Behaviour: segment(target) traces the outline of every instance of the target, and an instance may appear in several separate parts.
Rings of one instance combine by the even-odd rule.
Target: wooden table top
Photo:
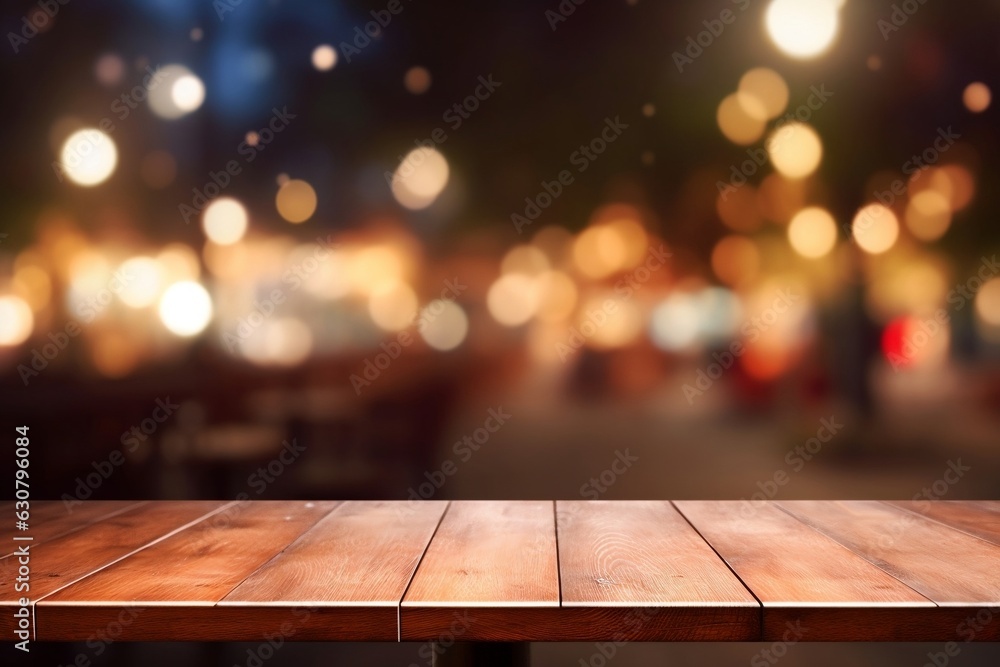
[[[255,641],[278,636],[291,640],[401,641],[781,641],[1000,641],[1000,502],[746,501],[351,501],[347,502],[257,501],[90,501],[67,510],[62,502],[32,502],[29,530],[4,529],[0,572],[0,631],[11,638],[20,597],[29,595],[35,640],[86,641],[103,633],[119,640],[206,640]],[[23,545],[29,545],[30,592],[15,590]]]

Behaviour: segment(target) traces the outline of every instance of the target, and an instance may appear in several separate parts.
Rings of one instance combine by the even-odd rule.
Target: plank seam
[[[447,501],[447,504],[438,521],[420,556],[400,597],[397,607],[397,643],[401,643],[401,611],[402,603],[425,557],[427,552],[446,516],[452,506],[452,501]]]
[[[154,545],[231,507],[240,501],[231,501],[181,526],[106,564],[76,579],[61,586],[32,602],[32,616],[35,617],[35,610],[38,603],[68,587],[73,585],[123,560],[132,556],[149,547]],[[35,641],[37,641],[37,624],[33,631]]]
[[[881,500],[879,502],[887,506],[897,510],[902,510],[923,519],[946,527],[967,536],[983,541],[992,546],[1000,546],[1000,541],[995,542],[957,526],[952,525],[940,519],[919,512],[911,509],[905,506],[897,505],[894,502]]]
[[[756,641],[764,641],[764,617],[763,619],[764,608],[763,603],[749,586],[722,555],[718,551],[712,544],[698,529],[694,524],[675,503],[672,499],[669,504],[695,532],[716,555],[726,567],[737,579],[746,590],[758,603],[759,625],[760,638]]]
[[[851,553],[856,555],[900,583],[907,588],[928,601],[936,607],[942,607],[939,603],[897,576],[892,572],[883,567],[877,562],[864,553],[855,549],[828,533],[811,524],[795,514],[784,506],[780,501],[767,501],[781,510],[810,529],[836,543]]]
[[[221,602],[250,578],[260,571],[279,556],[283,554],[293,545],[300,540],[315,527],[319,523],[335,512],[341,507],[346,504],[346,501],[337,501],[336,505],[323,514],[307,527],[297,536],[255,569],[249,573],[216,601],[211,606],[218,607]],[[310,502],[308,501],[278,501],[281,502]]]
[[[563,595],[561,577],[561,565],[559,539],[559,530],[557,504],[559,502],[553,499],[553,514],[555,538],[556,558],[557,580],[557,585],[559,593],[559,608],[563,608]]]

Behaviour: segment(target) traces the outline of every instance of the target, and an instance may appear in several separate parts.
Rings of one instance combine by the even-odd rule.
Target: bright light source
[[[823,153],[821,140],[813,128],[801,122],[790,122],[776,130],[767,140],[767,149],[775,169],[785,177],[793,179],[803,178],[813,173],[819,166]]]
[[[899,234],[899,223],[894,213],[882,204],[874,203],[861,208],[854,217],[852,224],[852,234],[859,247],[864,251],[870,254],[880,254],[886,252],[895,244]]]
[[[797,253],[806,258],[818,258],[826,255],[832,250],[836,242],[837,235],[836,222],[830,213],[821,207],[809,207],[798,212],[790,222],[787,233],[790,244]]]
[[[94,186],[106,180],[116,168],[118,156],[116,147],[110,136],[95,128],[85,128],[75,132],[67,138],[62,147],[60,155],[60,166],[63,172],[72,182],[85,186]]]
[[[187,337],[196,335],[205,329],[211,319],[213,310],[211,297],[201,284],[191,281],[183,281],[171,285],[164,293],[159,304],[159,314],[162,322],[170,331],[177,335]]]
[[[0,346],[15,346],[25,341],[31,334],[34,324],[34,318],[30,307],[24,300],[16,296],[10,295],[0,297]]]
[[[201,80],[193,74],[189,74],[180,77],[174,82],[171,88],[171,97],[174,104],[184,113],[189,113],[198,109],[204,101],[205,95],[205,88]]]
[[[431,348],[441,351],[449,351],[459,346],[467,336],[469,323],[468,318],[463,309],[452,301],[438,299],[427,305],[421,312],[417,324],[420,335]]]
[[[313,50],[311,58],[313,66],[320,71],[327,71],[331,69],[336,65],[337,59],[337,53],[333,47],[327,44],[318,46]]]
[[[395,198],[402,206],[414,210],[422,209],[431,205],[447,185],[449,177],[449,169],[447,161],[440,152],[432,148],[420,147],[408,153],[397,168],[391,179],[391,189]]]
[[[248,215],[244,206],[238,200],[228,197],[220,197],[215,199],[205,208],[202,218],[202,227],[207,237],[214,243],[221,245],[231,245],[241,240],[246,232],[248,224]]]
[[[128,306],[134,308],[143,308],[155,302],[160,292],[162,277],[161,267],[155,259],[148,257],[141,256],[128,259],[120,266],[119,271],[124,277],[124,286],[118,293],[119,298]]]
[[[839,26],[838,4],[832,0],[773,0],[766,10],[765,23],[768,34],[779,49],[794,58],[805,59],[816,57],[829,48],[837,33]]]

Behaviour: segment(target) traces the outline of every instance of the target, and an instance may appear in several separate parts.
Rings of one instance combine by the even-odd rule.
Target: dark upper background
[[[971,114],[962,92],[973,81],[997,90],[999,4],[928,2],[885,40],[876,22],[892,13],[892,2],[846,1],[831,49],[813,60],[795,60],[776,48],[763,27],[766,2],[586,2],[552,31],[544,13],[558,2],[450,3],[407,1],[371,45],[323,72],[309,63],[314,47],[347,43],[383,4],[256,1],[217,3],[179,0],[71,1],[15,54],[4,37],[0,177],[4,214],[0,255],[0,293],[31,304],[31,324],[7,307],[0,333],[19,340],[0,348],[5,424],[31,426],[33,498],[335,497],[340,498],[579,498],[914,497],[997,497],[1000,487],[1000,356],[996,333],[975,310],[996,316],[998,295],[956,308],[945,292],[975,275],[997,248],[997,105]],[[841,227],[945,127],[962,135],[957,147],[941,158],[969,175],[975,194],[938,241],[919,242],[906,230],[884,256],[864,253],[839,229],[836,248],[818,261],[797,257],[784,236],[788,220],[753,214],[769,165],[752,175],[731,223],[719,218],[716,186],[747,154],[719,132],[715,111],[748,69],[770,67],[786,80],[792,111],[819,85],[834,94],[809,120],[823,140],[823,160],[796,203],[793,186],[779,191],[777,204],[825,206]],[[591,306],[512,328],[496,323],[487,296],[507,251],[547,225],[581,233],[609,203],[646,229],[639,251],[665,244],[671,261],[645,279],[631,263],[596,279],[551,246],[547,262],[573,282],[582,300],[610,295],[621,309],[585,348],[558,355]],[[164,330],[154,304],[131,311],[116,298],[36,374],[21,374],[73,317],[75,278],[96,296],[120,261],[180,243],[198,260],[197,279],[212,295],[215,315],[204,331],[187,338]],[[406,281],[425,306],[452,276],[468,287],[456,299],[470,324],[459,346],[443,353],[417,340],[358,392],[351,382],[396,334],[377,330],[367,315],[368,291],[387,266],[349,263],[384,243],[402,251]],[[249,260],[234,254],[208,261],[201,227],[183,223],[177,209],[237,152],[248,132],[266,125],[275,106],[297,116],[224,190],[250,211]],[[773,324],[780,335],[742,358],[690,402],[684,392],[731,342],[754,343],[738,329],[658,347],[692,322],[743,324],[788,288],[806,293],[805,302]],[[277,321],[310,331],[305,357],[277,366],[228,353],[219,339],[277,286],[290,297],[247,341],[261,340]],[[146,67],[177,63],[197,74],[207,93],[201,108],[175,121],[160,120],[143,102],[123,120],[112,111],[113,100],[141,83]],[[413,212],[397,204],[382,174],[438,126],[449,136],[439,148],[450,169],[447,188],[429,208]],[[90,189],[59,181],[51,169],[59,144],[73,127],[94,125],[111,116],[119,164],[108,180]],[[521,236],[509,221],[611,117],[630,126]],[[341,252],[307,293],[260,274],[264,265],[301,262],[313,239],[328,235]],[[279,180],[307,180],[318,194],[317,210],[304,225],[290,226],[274,209]],[[906,650],[802,647],[788,662],[905,659]],[[737,18],[681,73],[671,58],[725,8]],[[950,321],[895,372],[889,358],[940,307]],[[502,84],[456,131],[441,114],[473,92],[481,75]],[[728,285],[710,259],[723,237],[759,257],[756,272],[731,257],[718,263],[741,278]],[[170,154],[177,172],[151,188],[140,165],[153,150]],[[512,415],[476,452],[455,444],[481,433],[491,407]],[[685,648],[634,647],[623,653],[618,664],[684,656]],[[18,31],[37,3],[7,2],[3,10],[3,32]],[[125,65],[121,79],[102,85],[94,75],[98,59],[110,53]],[[799,452],[830,418],[843,426],[807,459]],[[406,91],[403,75],[419,65],[433,78],[423,95]],[[336,298],[314,296],[356,269],[351,294]],[[284,441],[305,448],[292,464],[275,464]],[[956,484],[933,486],[958,461],[970,468]],[[623,474],[607,472],[619,451],[639,460]],[[725,646],[718,656],[744,662],[756,649]],[[554,663],[579,658],[570,647],[545,647]],[[278,358],[296,344],[286,331],[273,339]],[[612,292],[617,279],[639,278],[633,295]],[[239,646],[229,654],[197,654],[206,661],[243,658]],[[187,649],[160,647],[156,655],[182,660]],[[128,663],[125,646],[104,659]],[[118,449],[126,462],[108,468]],[[518,303],[517,289],[499,302]],[[455,474],[438,473],[449,459]],[[906,197],[894,209],[902,220]]]

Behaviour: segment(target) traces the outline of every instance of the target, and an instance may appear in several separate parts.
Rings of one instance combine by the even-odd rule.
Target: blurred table
[[[14,590],[20,561],[28,560],[32,640],[85,641],[110,628],[123,641],[203,640],[283,642],[287,640],[374,641],[431,641],[442,665],[483,646],[509,662],[526,659],[515,641],[998,641],[1000,629],[1000,502],[746,501],[248,501],[92,501],[68,507],[60,502],[34,502],[27,530],[6,529],[0,579],[3,633],[13,636],[23,593]]]

